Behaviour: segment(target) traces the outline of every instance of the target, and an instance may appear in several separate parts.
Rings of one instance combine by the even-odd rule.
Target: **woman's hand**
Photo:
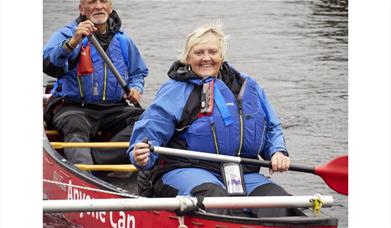
[[[143,143],[137,143],[134,148],[133,154],[136,161],[137,165],[142,166],[143,166],[147,165],[149,158],[150,151],[149,146],[150,148],[149,144],[145,143],[141,142]]]
[[[283,172],[288,170],[290,163],[290,159],[281,152],[277,152],[272,156],[271,161],[272,168],[269,169],[270,176],[274,172]]]

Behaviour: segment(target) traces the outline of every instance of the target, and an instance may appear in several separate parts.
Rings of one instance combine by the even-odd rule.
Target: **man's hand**
[[[281,152],[277,152],[272,156],[271,161],[272,168],[269,169],[270,176],[274,172],[283,172],[288,170],[290,163],[290,159]]]
[[[70,39],[69,44],[74,48],[82,41],[85,36],[88,36],[94,32],[98,30],[97,29],[91,20],[87,20],[78,24],[78,25],[74,34],[72,38]]]
[[[132,103],[135,104],[140,102],[141,98],[141,94],[137,89],[131,88],[130,87],[129,95],[128,93],[126,97],[124,94],[124,99],[128,100]]]

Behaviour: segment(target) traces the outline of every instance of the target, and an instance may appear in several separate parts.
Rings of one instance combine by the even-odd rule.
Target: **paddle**
[[[348,156],[344,155],[336,158],[323,166],[312,167],[295,165],[290,165],[289,170],[310,173],[320,176],[330,188],[341,194],[348,195]],[[229,162],[258,165],[262,167],[270,167],[270,162],[254,159],[215,154],[185,150],[154,146],[150,145],[150,151],[166,155],[200,159],[205,160],[221,162]],[[51,144],[55,149],[68,148],[76,148],[74,147],[83,148],[129,148],[129,142],[113,142],[89,143],[51,142]]]
[[[322,203],[322,207],[330,207],[333,205],[334,201],[332,196],[322,196],[318,194],[314,196],[256,196],[234,197],[211,197],[199,198],[187,196],[178,196],[175,198],[139,198],[127,199],[123,198],[119,199],[96,199],[74,200],[43,200],[43,213],[71,212],[94,211],[145,210],[169,210],[171,211],[178,210],[182,212],[187,212],[195,210],[200,206],[208,209],[215,208],[273,208],[278,207],[282,208],[313,207],[315,202],[320,200]]]
[[[90,37],[90,39],[105,62],[109,67],[118,81],[120,85],[127,95],[129,94],[130,90],[126,84],[126,83],[107,55],[97,40],[94,34],[93,33]],[[139,102],[135,101],[135,104],[134,102],[135,107],[141,108],[141,104],[140,106]]]
[[[289,170],[294,171],[310,173],[320,176],[326,183],[329,187],[339,193],[344,195],[348,195],[348,156],[344,155],[336,158],[331,161],[324,166],[310,167],[295,165],[290,165]],[[159,147],[155,147],[151,145],[150,150],[156,152],[160,154],[183,157],[189,158],[193,158],[212,161],[223,162],[231,162],[245,164],[250,164],[259,165],[262,167],[271,167],[271,163],[269,161],[265,161],[254,159],[247,158],[213,154],[209,153],[199,152],[193,151]]]

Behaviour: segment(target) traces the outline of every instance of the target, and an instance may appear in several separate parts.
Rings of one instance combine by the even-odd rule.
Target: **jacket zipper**
[[[241,100],[238,99],[239,114],[240,124],[240,141],[239,148],[237,154],[237,156],[240,156],[242,150],[243,142],[243,118],[242,105]]]
[[[261,137],[261,143],[260,147],[258,151],[258,155],[261,151],[264,143],[263,137],[264,139],[264,134],[266,130],[266,122],[264,118],[263,123],[263,129]]]
[[[240,141],[239,148],[237,154],[237,156],[241,156],[240,155],[242,151],[243,144],[244,132],[243,114],[242,105],[242,100],[244,92],[246,85],[247,79],[244,80],[242,87],[240,91],[237,99],[239,111],[240,127]]]
[[[107,82],[107,65],[108,64],[104,63],[104,80],[102,100],[105,101],[106,99]]]
[[[77,78],[79,86],[79,91],[82,102],[82,106],[84,106],[84,96],[82,82],[79,76],[77,76]]]
[[[219,151],[219,147],[217,137],[215,124],[211,116],[209,119],[212,131],[213,138],[216,152],[216,154],[220,154]]]

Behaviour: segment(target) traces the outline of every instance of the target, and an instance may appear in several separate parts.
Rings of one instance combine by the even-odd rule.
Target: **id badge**
[[[244,182],[243,173],[240,165],[236,163],[222,163],[222,170],[224,181],[228,195],[246,195],[246,190]]]

